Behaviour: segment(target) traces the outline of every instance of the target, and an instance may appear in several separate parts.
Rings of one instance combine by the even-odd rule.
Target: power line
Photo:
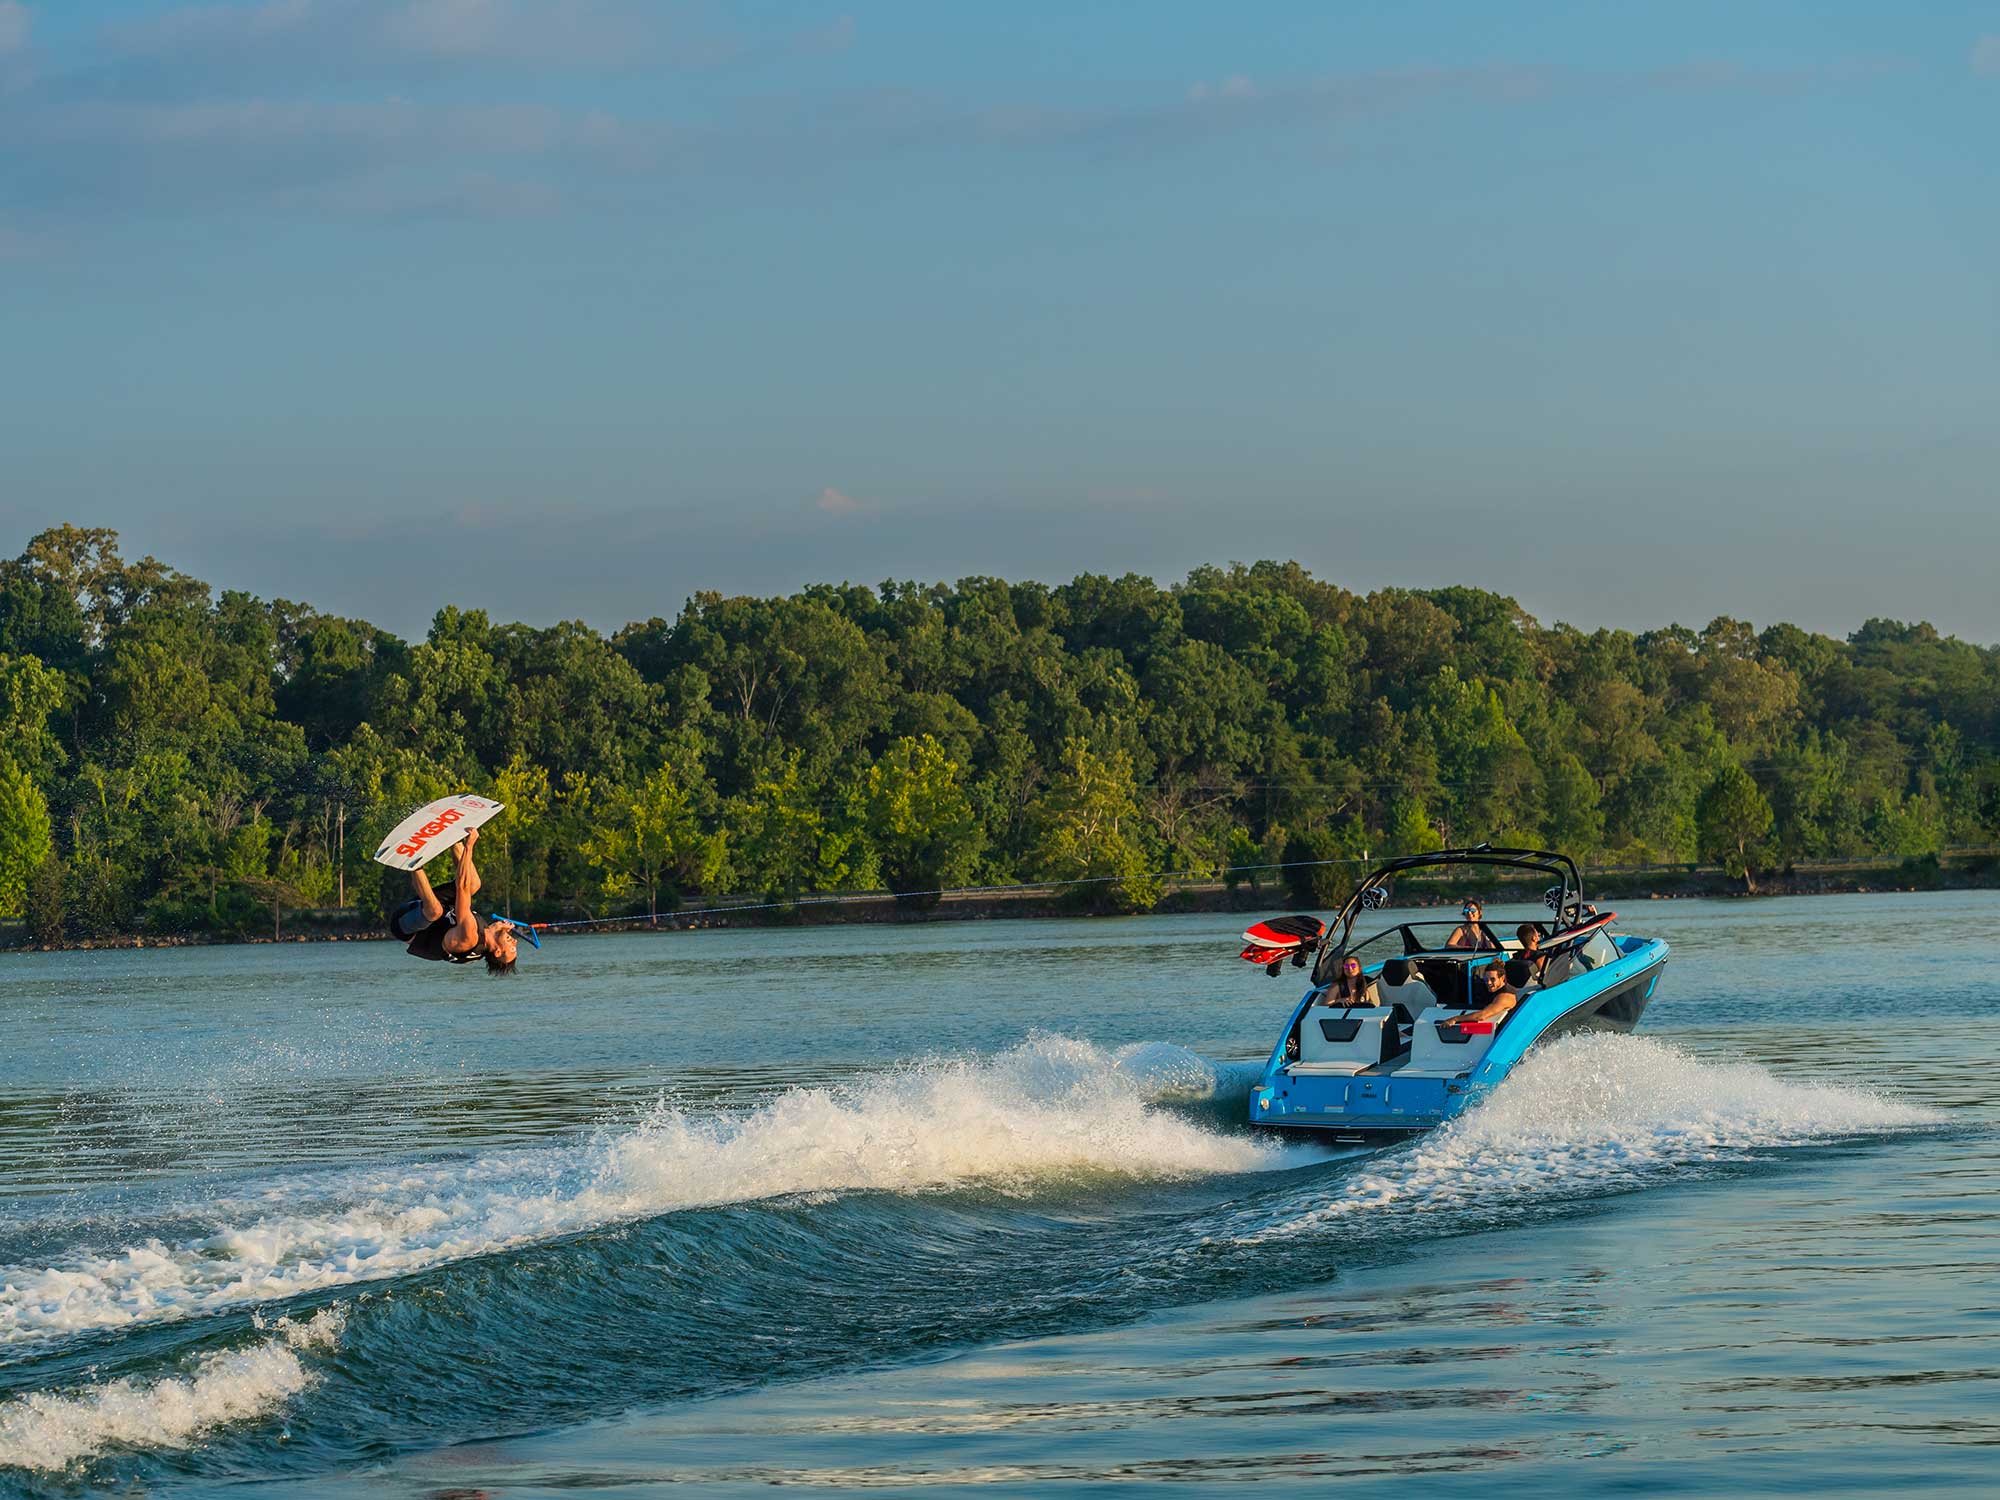
[[[634,923],[656,923],[663,918],[672,922],[689,917],[933,897],[937,898],[1005,894],[1131,882],[1220,876],[1232,873],[1341,865],[1370,865],[1380,861],[1346,857],[1315,860],[1157,871],[1135,874],[978,886],[951,887],[899,892],[880,891],[800,898],[787,901],[732,904],[655,914],[573,919],[529,924],[537,931]]]

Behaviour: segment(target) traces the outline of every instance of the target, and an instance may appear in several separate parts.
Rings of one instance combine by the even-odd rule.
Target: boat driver
[[[483,959],[490,975],[513,973],[517,955],[517,940],[511,926],[504,921],[482,922],[472,911],[471,902],[482,886],[471,855],[479,836],[477,829],[468,832],[454,851],[456,870],[454,881],[434,892],[423,869],[411,870],[412,898],[390,916],[390,930],[395,937],[407,940],[407,953],[420,959],[466,965]]]

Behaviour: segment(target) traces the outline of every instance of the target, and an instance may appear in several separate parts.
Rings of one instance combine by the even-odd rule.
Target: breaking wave
[[[315,1376],[299,1353],[334,1346],[345,1321],[339,1307],[328,1307],[300,1324],[281,1318],[266,1329],[272,1336],[245,1347],[206,1354],[186,1374],[146,1383],[117,1379],[71,1391],[37,1392],[0,1404],[0,1467],[53,1471],[114,1447],[155,1450],[186,1448],[223,1425],[262,1418],[311,1385]]]

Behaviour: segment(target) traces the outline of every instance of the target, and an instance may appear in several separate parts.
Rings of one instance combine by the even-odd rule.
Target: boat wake
[[[303,1351],[331,1349],[337,1342],[345,1320],[341,1308],[328,1306],[303,1323],[279,1318],[255,1344],[200,1355],[186,1374],[147,1382],[120,1378],[65,1393],[37,1392],[0,1405],[0,1466],[53,1472],[113,1447],[154,1450],[187,1448],[222,1426],[265,1416],[313,1384],[314,1372],[300,1356]]]
[[[814,1287],[787,1315],[785,1369],[793,1375],[852,1367],[856,1346],[899,1351],[1018,1337],[1309,1281],[1427,1240],[1518,1223],[1566,1203],[1699,1176],[1780,1148],[1936,1124],[1932,1111],[1857,1090],[1785,1080],[1753,1064],[1711,1064],[1653,1039],[1596,1035],[1566,1039],[1532,1056],[1490,1100],[1427,1137],[1355,1160],[1248,1131],[1238,1122],[1256,1064],[1224,1065],[1163,1043],[1114,1050],[1043,1035],[997,1056],[936,1058],[831,1087],[797,1088],[753,1109],[726,1114],[659,1101],[642,1114],[547,1147],[487,1152],[461,1160],[270,1179],[251,1192],[179,1207],[177,1221],[96,1221],[58,1262],[0,1269],[0,1360],[31,1385],[45,1357],[74,1368],[73,1335],[146,1329],[251,1308],[255,1337],[198,1329],[110,1346],[103,1362],[117,1378],[18,1395],[0,1405],[0,1466],[56,1470],[109,1450],[180,1452],[263,1420],[309,1389],[314,1409],[349,1411],[348,1361],[390,1360],[418,1387],[447,1385],[498,1357],[517,1373],[510,1388],[460,1392],[461,1415],[439,1442],[511,1422],[569,1420],[559,1394],[579,1367],[600,1372],[607,1401],[657,1400],[770,1378],[771,1349],[721,1335]],[[430,1297],[371,1296],[369,1284],[559,1239],[549,1261],[523,1274],[506,1258]],[[256,1307],[348,1287],[365,1288],[307,1320],[262,1324]],[[1148,1184],[1211,1183],[1167,1212]],[[776,1199],[774,1213],[683,1213]],[[893,1258],[898,1295],[875,1295]],[[605,1297],[619,1306],[616,1335],[606,1334]]]
[[[1760,1065],[1709,1063],[1659,1040],[1628,1035],[1584,1034],[1565,1038],[1531,1054],[1490,1098],[1473,1110],[1346,1179],[1335,1197],[1300,1208],[1296,1203],[1236,1236],[1245,1243],[1304,1235],[1365,1218],[1504,1214],[1521,1206],[1622,1192],[1783,1147],[1940,1123],[1942,1117],[1932,1110],[1859,1089],[1782,1079]]]
[[[781,1197],[863,1191],[921,1193],[974,1186],[1021,1195],[1112,1179],[1159,1181],[1270,1170],[1320,1159],[1309,1149],[1214,1128],[1194,1116],[1204,1100],[1235,1110],[1255,1069],[1216,1064],[1182,1048],[1152,1043],[1113,1051],[1063,1037],[1041,1036],[996,1057],[934,1059],[836,1087],[794,1089],[748,1114],[693,1113],[663,1099],[639,1117],[562,1146],[487,1153],[471,1159],[274,1181],[254,1195],[209,1201],[184,1211],[206,1231],[73,1253],[55,1265],[0,1268],[0,1347],[202,1315],[415,1272],[425,1268],[677,1211]]]

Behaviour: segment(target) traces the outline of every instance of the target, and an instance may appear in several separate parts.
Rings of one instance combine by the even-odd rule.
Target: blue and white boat
[[[1257,1126],[1377,1142],[1434,1127],[1460,1114],[1499,1085],[1531,1047],[1582,1029],[1629,1032],[1636,1026],[1661,977],[1668,954],[1666,941],[1617,933],[1615,912],[1600,913],[1585,903],[1577,864],[1565,854],[1483,845],[1388,860],[1363,881],[1330,925],[1308,916],[1280,918],[1248,929],[1243,957],[1279,974],[1285,964],[1312,968],[1313,986],[1297,1003],[1249,1099],[1249,1120]],[[1551,917],[1535,924],[1540,942],[1532,961],[1522,957],[1520,939],[1465,920],[1402,922],[1354,942],[1356,918],[1388,906],[1396,878],[1411,871],[1451,866],[1494,866],[1544,874],[1556,880],[1543,897]],[[1504,964],[1520,1002],[1499,1022],[1465,1023],[1461,1018],[1485,1004],[1483,966]],[[1362,1007],[1330,1002],[1330,983],[1349,955],[1359,958],[1380,1003]]]

